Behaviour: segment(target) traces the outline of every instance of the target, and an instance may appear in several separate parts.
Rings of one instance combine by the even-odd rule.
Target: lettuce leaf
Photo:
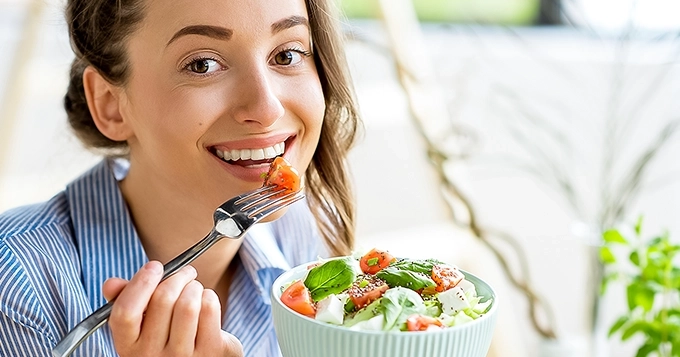
[[[388,290],[384,294],[381,300],[381,304],[384,309],[385,317],[385,323],[383,327],[384,331],[397,330],[402,330],[409,316],[416,314],[424,314],[426,310],[424,303],[419,294],[414,291],[407,288],[397,287]]]

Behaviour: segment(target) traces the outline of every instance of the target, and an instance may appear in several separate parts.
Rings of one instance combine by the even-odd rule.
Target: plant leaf
[[[635,357],[645,357],[652,353],[652,352],[657,351],[659,346],[658,342],[652,342],[648,341],[647,343],[639,348]]]
[[[625,244],[628,243],[627,241],[619,231],[615,229],[611,229],[606,231],[603,233],[603,238],[606,243],[621,243]]]
[[[640,266],[640,262],[639,253],[636,251],[632,251],[629,257],[629,259],[635,266],[639,267]]]
[[[637,279],[627,287],[627,298],[628,302],[629,310],[634,310],[637,306],[642,307],[645,312],[651,311],[654,301],[654,297],[655,293],[652,288],[644,284],[644,281]]]
[[[616,258],[609,248],[610,247],[604,246],[600,248],[600,259],[606,264],[612,264],[616,262]]]
[[[641,232],[641,228],[643,220],[643,216],[641,214],[638,218],[634,227],[635,232],[637,236],[640,236]]]
[[[641,321],[636,321],[625,329],[622,334],[621,339],[622,341],[626,341],[636,333],[640,332],[644,332],[645,323]]]
[[[629,317],[624,315],[624,316],[619,317],[619,318],[611,327],[608,333],[608,337],[610,337],[615,333],[624,325],[629,321]]]

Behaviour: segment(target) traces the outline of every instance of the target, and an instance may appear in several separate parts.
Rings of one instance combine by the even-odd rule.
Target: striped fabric
[[[66,190],[45,203],[13,209],[0,215],[0,356],[51,356],[51,349],[67,331],[105,302],[101,289],[103,282],[113,276],[129,279],[148,259],[143,249],[116,181],[116,176],[124,176],[125,168],[119,161],[105,160],[67,186]],[[243,344],[246,356],[259,357],[280,356],[272,321],[268,289],[279,274],[288,268],[327,255],[319,238],[311,213],[306,205],[298,203],[292,206],[284,217],[274,222],[254,226],[245,238],[237,256],[238,264],[232,283],[223,328],[238,337]],[[105,326],[94,334],[75,352],[73,356],[116,356],[109,329]]]

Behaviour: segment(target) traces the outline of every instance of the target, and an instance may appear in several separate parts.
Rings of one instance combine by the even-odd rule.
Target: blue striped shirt
[[[126,168],[118,161],[106,159],[67,186],[65,190],[44,203],[9,210],[0,216],[0,356],[51,356],[51,349],[69,329],[106,302],[100,289],[104,281],[113,276],[130,279],[148,259],[144,251],[117,183],[116,176],[124,175]],[[276,277],[290,267],[316,259],[320,255],[326,255],[311,213],[306,205],[299,203],[290,207],[287,213],[279,220],[254,226],[244,239],[237,256],[237,268],[231,284],[223,328],[240,339],[247,357],[281,356],[272,323],[269,289]],[[104,326],[87,339],[72,356],[116,356],[109,328]]]

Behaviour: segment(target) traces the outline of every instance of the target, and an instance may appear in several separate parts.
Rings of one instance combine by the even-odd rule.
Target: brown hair
[[[319,143],[306,174],[308,202],[315,215],[320,232],[333,255],[348,255],[354,246],[355,230],[355,212],[354,199],[345,161],[348,152],[354,142],[360,121],[343,47],[341,33],[337,19],[337,10],[331,0],[305,0],[307,6],[314,45],[314,55],[325,98],[326,109]],[[86,147],[102,151],[109,156],[126,155],[128,148],[126,142],[110,140],[96,128],[88,108],[83,87],[83,70],[90,65],[113,84],[124,85],[129,75],[129,66],[125,51],[126,39],[136,30],[144,16],[144,0],[69,0],[66,9],[66,18],[69,28],[71,43],[75,56],[71,69],[69,87],[64,101],[69,123],[76,134]]]

